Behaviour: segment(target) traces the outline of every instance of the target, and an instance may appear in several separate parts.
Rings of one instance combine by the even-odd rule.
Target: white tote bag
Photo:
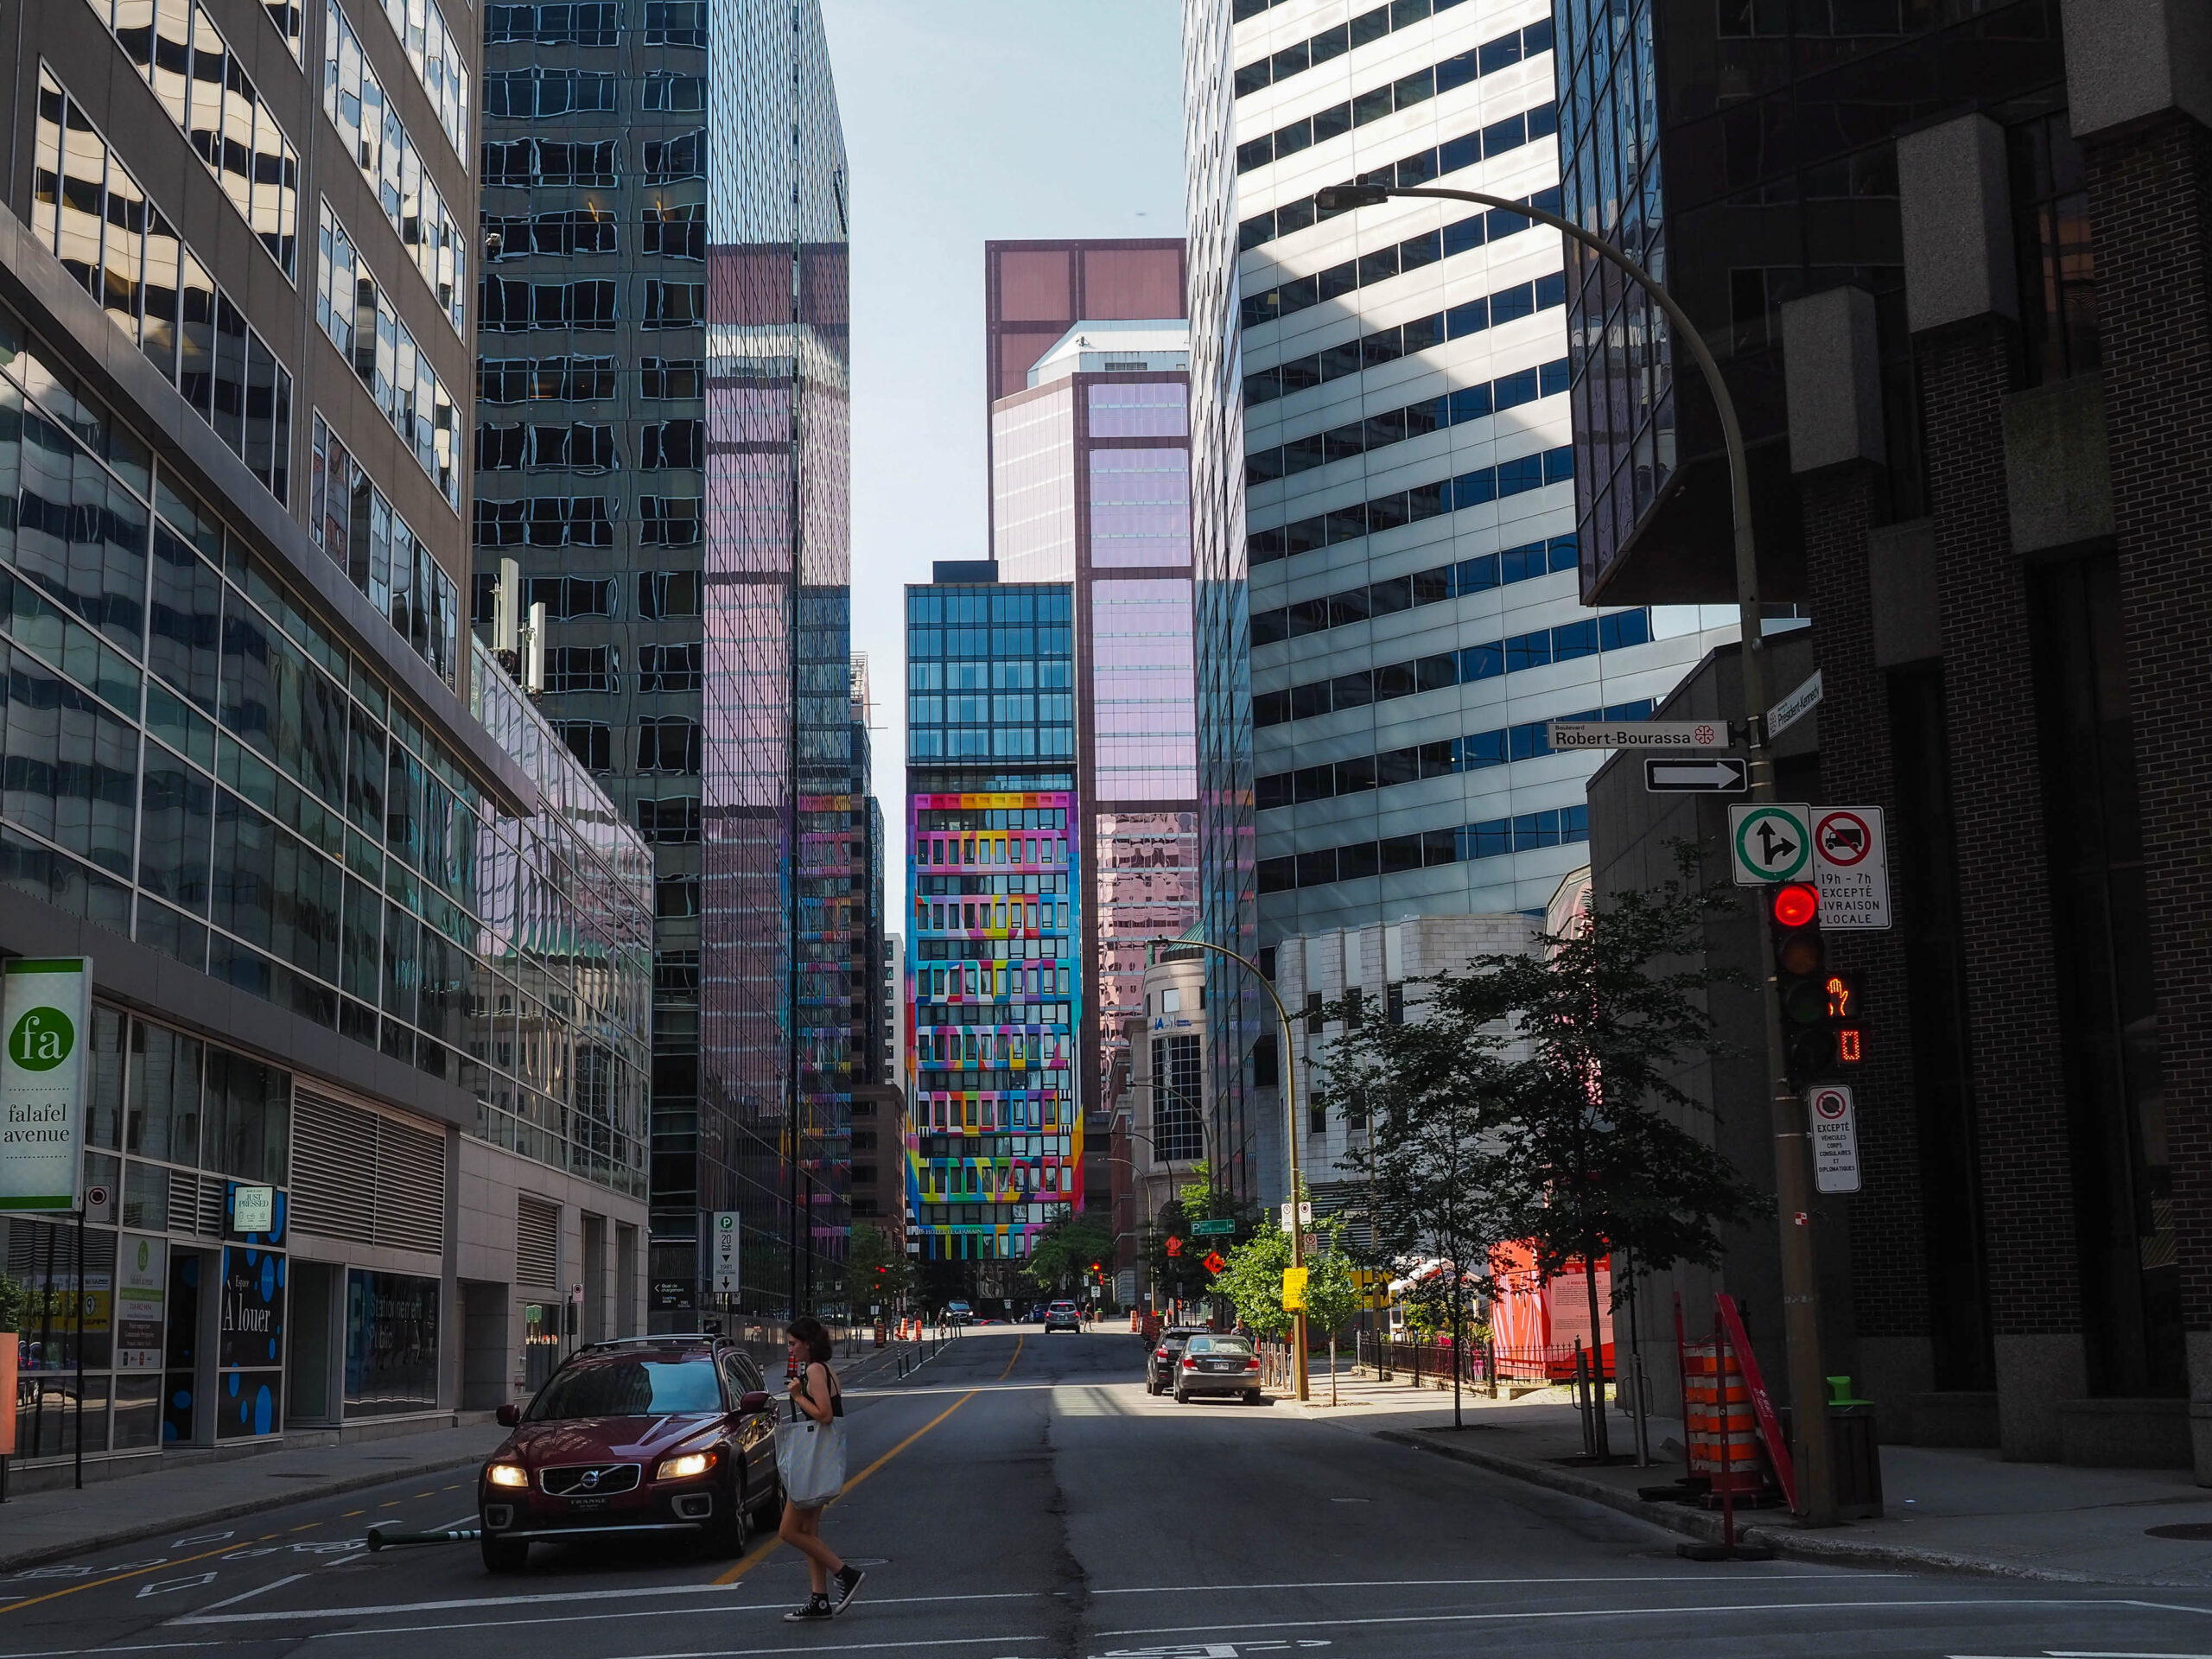
[[[817,1423],[791,1402],[791,1421],[777,1424],[776,1446],[778,1466],[786,1500],[800,1508],[815,1508],[839,1496],[845,1478],[846,1443],[844,1419],[834,1415],[828,1424]]]

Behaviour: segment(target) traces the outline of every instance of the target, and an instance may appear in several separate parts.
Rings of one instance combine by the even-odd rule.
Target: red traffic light
[[[1100,1263],[1095,1262],[1090,1264],[1090,1271],[1095,1274],[1098,1273],[1102,1270]]]
[[[1817,918],[1819,912],[1819,895],[1815,887],[1808,883],[1784,883],[1773,893],[1771,912],[1776,922],[1783,927],[1794,929],[1807,926]]]

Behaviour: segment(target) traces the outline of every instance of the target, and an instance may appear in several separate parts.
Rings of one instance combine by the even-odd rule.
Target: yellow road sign
[[[1306,1294],[1311,1269],[1297,1267],[1284,1269],[1282,1280],[1282,1303],[1287,1311],[1302,1311],[1306,1306]]]

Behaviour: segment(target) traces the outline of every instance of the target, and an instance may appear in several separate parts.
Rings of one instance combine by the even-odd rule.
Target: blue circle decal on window
[[[257,1434],[266,1434],[271,1432],[273,1418],[273,1397],[270,1386],[264,1384],[257,1390],[253,1405],[253,1432]]]
[[[278,1286],[276,1258],[272,1254],[263,1256],[259,1278],[260,1293],[264,1301],[273,1305]]]

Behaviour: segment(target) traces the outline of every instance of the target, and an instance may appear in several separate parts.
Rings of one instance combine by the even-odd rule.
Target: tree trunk
[[[1460,1346],[1462,1332],[1462,1308],[1459,1265],[1455,1258],[1449,1263],[1453,1277],[1448,1289],[1452,1298],[1452,1365],[1455,1430],[1464,1428],[1462,1412]]]
[[[1592,1395],[1596,1452],[1601,1460],[1610,1459],[1609,1429],[1606,1420],[1604,1376],[1604,1348],[1599,1322],[1599,1299],[1595,1279],[1595,1248],[1586,1246],[1584,1255],[1586,1296],[1592,1326],[1592,1348],[1593,1362]]]
[[[1335,1408],[1338,1403],[1337,1381],[1337,1334],[1332,1329],[1330,1338],[1330,1377],[1332,1388],[1332,1405]]]

